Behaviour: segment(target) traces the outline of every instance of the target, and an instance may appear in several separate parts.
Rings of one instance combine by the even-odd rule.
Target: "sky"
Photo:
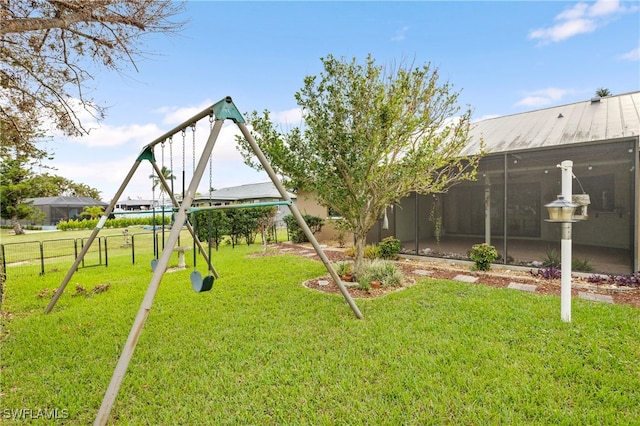
[[[474,121],[588,100],[598,88],[607,88],[614,94],[640,91],[640,1],[601,0],[597,1],[458,1],[364,2],[314,1],[255,2],[189,1],[180,19],[189,20],[181,32],[172,36],[155,35],[144,40],[145,56],[121,73],[101,71],[89,83],[91,96],[101,105],[108,107],[106,119],[99,123],[81,113],[90,135],[71,139],[54,132],[45,147],[54,154],[53,173],[98,189],[104,202],[111,202],[143,147],[202,110],[229,95],[245,118],[251,112],[269,110],[277,123],[285,127],[300,124],[301,115],[293,95],[303,87],[305,77],[322,73],[321,58],[329,56],[362,62],[370,53],[379,66],[407,63],[437,67],[441,83],[449,82],[460,95],[460,106],[472,108]],[[268,181],[268,177],[245,166],[235,147],[236,126],[227,120],[215,145],[212,157],[211,185],[216,188]],[[148,199],[152,197],[151,165],[144,161],[119,199]],[[180,136],[172,143],[173,158],[169,159],[169,146],[165,144],[165,166],[182,176],[182,141]],[[191,131],[187,132],[184,160],[188,181],[192,170]],[[208,135],[208,122],[196,129],[196,146],[201,147]],[[198,187],[201,193],[209,191],[209,169]],[[155,156],[160,164],[162,155],[158,146]]]

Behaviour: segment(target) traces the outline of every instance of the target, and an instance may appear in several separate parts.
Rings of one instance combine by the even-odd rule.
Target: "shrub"
[[[304,233],[304,232],[299,226],[296,219],[293,215],[286,215],[283,219],[287,226],[290,240],[295,243],[301,243],[309,241]],[[313,234],[319,232],[324,224],[324,220],[322,218],[305,214],[303,218],[305,222],[310,229]]]
[[[360,288],[367,290],[369,287],[371,281],[379,281],[384,286],[398,287],[397,286],[402,286],[404,279],[402,272],[389,260],[375,259],[365,263],[363,266],[363,270],[357,278]]]
[[[559,268],[561,264],[561,260],[560,256],[557,251],[558,250],[552,249],[548,249],[546,252],[546,256],[542,258],[543,266],[546,268]]]
[[[546,279],[557,279],[561,278],[561,270],[558,269],[554,267],[550,267],[548,268],[542,269],[538,269],[537,272],[530,271],[531,275],[539,277]]]
[[[380,257],[384,259],[396,259],[401,248],[401,244],[399,240],[392,236],[391,236],[384,239],[378,244],[379,252]]]
[[[592,272],[593,268],[590,262],[587,258],[581,259],[577,258],[573,258],[572,263],[572,269],[576,271],[583,272]]]
[[[342,276],[349,275],[353,273],[353,265],[351,262],[341,261],[336,263],[335,268],[338,275]]]
[[[380,254],[380,250],[378,246],[374,244],[370,244],[364,247],[364,257],[368,259],[375,259],[381,257]]]
[[[492,262],[498,258],[498,254],[496,249],[494,246],[484,243],[473,245],[471,250],[469,256],[475,263],[475,269],[485,271],[489,270]]]

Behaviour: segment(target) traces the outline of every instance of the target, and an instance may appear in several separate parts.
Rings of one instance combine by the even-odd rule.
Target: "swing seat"
[[[211,275],[206,276],[203,280],[201,273],[198,271],[193,271],[190,276],[191,282],[194,290],[198,293],[207,291],[211,290],[214,282],[214,277]]]

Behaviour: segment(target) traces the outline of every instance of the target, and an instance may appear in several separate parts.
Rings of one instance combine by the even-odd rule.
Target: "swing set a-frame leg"
[[[187,217],[187,211],[191,205],[198,186],[207,164],[207,160],[210,155],[223,123],[223,120],[216,120],[199,162],[195,170],[191,181],[180,206],[163,250],[159,259],[147,290],[131,329],[128,337],[111,379],[109,386],[106,392],[93,425],[105,425],[114,402],[143,328],[152,306],[152,304],[180,234],[182,226]]]
[[[243,123],[236,122],[246,140],[248,141],[254,153],[267,173],[283,199],[289,202],[289,207],[291,212],[299,225],[312,245],[334,281],[339,288],[343,296],[348,303],[357,318],[362,319],[363,316],[335,270],[328,259],[296,206],[292,201],[288,193],[271,167],[267,159],[262,152],[248,129]]]
[[[64,291],[66,286],[81,263],[96,237],[104,225],[109,216],[113,210],[117,202],[135,173],[139,166],[142,160],[143,154],[136,160],[114,197],[105,210],[101,218],[84,245],[75,260],[73,264],[67,273],[45,310],[45,314],[49,314]]]

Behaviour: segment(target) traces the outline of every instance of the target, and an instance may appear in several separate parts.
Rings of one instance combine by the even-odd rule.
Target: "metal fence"
[[[65,267],[70,267],[89,239],[85,238],[75,238],[0,244],[0,264],[4,273],[4,279],[9,280],[13,277],[28,275],[43,275],[49,272],[55,272]],[[122,235],[101,236],[96,238],[80,263],[78,268],[85,268],[99,266],[107,266],[111,263],[116,262],[121,265],[125,262],[133,265],[141,256],[158,258],[165,245],[165,240],[169,235],[169,230],[159,230],[154,232],[150,232],[130,234],[124,231]],[[193,239],[189,233],[185,231],[180,236],[179,245],[193,245]],[[277,232],[275,226],[271,231],[271,241],[277,242]],[[193,263],[198,258],[193,255]]]
[[[88,240],[88,238],[49,240],[0,244],[0,262],[7,281],[17,274],[24,275],[40,275],[59,270],[62,264],[72,265]],[[136,254],[155,254],[156,250],[160,250],[165,246],[162,232],[125,235],[102,236],[95,239],[80,263],[79,268],[84,268],[96,266],[109,266],[109,262],[116,258],[120,262],[126,261],[132,264],[136,263]]]

